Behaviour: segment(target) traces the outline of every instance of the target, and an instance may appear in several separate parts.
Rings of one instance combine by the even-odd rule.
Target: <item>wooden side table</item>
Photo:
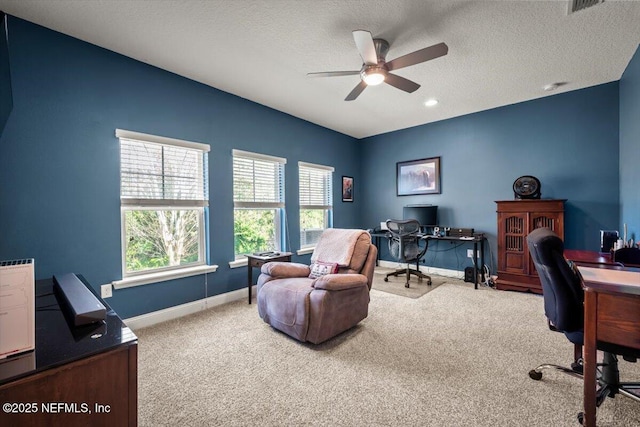
[[[261,266],[269,262],[277,261],[286,262],[291,262],[292,252],[277,252],[273,255],[267,256],[261,256],[253,254],[247,256],[248,262],[247,269],[248,281],[247,279],[248,293],[248,303],[251,304],[252,295],[253,271],[253,267],[261,268]]]

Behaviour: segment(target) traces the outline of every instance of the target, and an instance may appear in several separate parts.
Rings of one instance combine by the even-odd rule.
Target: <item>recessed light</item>
[[[439,101],[436,99],[430,99],[426,101],[425,101],[424,105],[430,107],[437,105]]]

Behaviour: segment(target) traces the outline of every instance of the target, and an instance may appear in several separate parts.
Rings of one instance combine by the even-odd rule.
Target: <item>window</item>
[[[233,150],[234,225],[234,252],[236,260],[243,258],[247,254],[255,252],[271,250],[282,250],[284,237],[283,225],[284,221],[284,167],[286,159],[238,150]]]
[[[120,139],[121,175],[122,260],[124,277],[140,274],[189,266],[205,264],[205,217],[208,206],[208,166],[206,153],[211,149],[208,145],[116,129],[116,136]]]
[[[332,175],[335,168],[331,167],[299,162],[299,193],[300,215],[300,248],[307,248],[315,246],[324,230],[332,226]]]

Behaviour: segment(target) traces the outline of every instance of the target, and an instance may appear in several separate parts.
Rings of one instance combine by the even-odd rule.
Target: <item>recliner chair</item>
[[[420,281],[426,278],[428,286],[432,284],[431,278],[419,270],[419,261],[424,255],[427,249],[426,242],[422,248],[419,243],[420,241],[420,224],[416,219],[400,220],[396,220],[388,219],[386,223],[388,230],[388,244],[389,252],[394,259],[407,264],[406,268],[399,269],[394,272],[388,273],[384,279],[387,283],[390,276],[406,275],[406,280],[405,287],[410,288],[410,275],[416,275]],[[416,269],[411,269],[410,264],[416,262]]]
[[[564,256],[564,243],[552,230],[545,228],[538,228],[527,235],[527,245],[542,285],[545,314],[548,319],[550,329],[564,333],[568,340],[574,344],[574,361],[570,368],[549,364],[543,364],[530,371],[529,376],[535,380],[541,380],[544,369],[553,369],[583,379],[582,349],[584,338],[584,293],[581,276],[573,263],[568,262]],[[598,370],[598,388],[596,405],[598,408],[607,396],[612,397],[619,393],[639,401],[640,398],[630,391],[640,389],[640,383],[620,383],[619,376],[617,355],[621,355],[625,360],[634,361],[640,356],[640,351],[631,348],[598,341],[597,348],[604,352],[604,359]],[[582,425],[583,413],[579,412],[578,419]]]
[[[271,262],[263,265],[257,284],[257,302],[259,315],[266,323],[300,341],[319,344],[351,328],[367,317],[373,276],[377,255],[377,247],[372,244],[370,234],[363,230],[330,228],[324,231],[311,257],[312,266],[299,263]]]

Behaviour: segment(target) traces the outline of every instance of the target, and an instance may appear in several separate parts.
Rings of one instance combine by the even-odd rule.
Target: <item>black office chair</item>
[[[640,265],[640,248],[634,247],[628,247],[619,249],[613,252],[613,260],[626,266],[636,266]]]
[[[552,230],[545,228],[540,228],[531,232],[527,237],[528,248],[542,285],[545,314],[548,319],[550,329],[564,333],[568,340],[574,344],[574,361],[570,368],[549,364],[542,364],[528,373],[533,380],[542,380],[542,370],[553,369],[582,379],[583,370],[582,349],[584,337],[584,293],[581,276],[576,267],[564,258],[564,246],[562,241]],[[604,359],[602,364],[598,364],[598,388],[596,405],[598,408],[607,396],[612,397],[619,393],[640,401],[639,397],[630,390],[640,390],[640,383],[620,383],[619,377],[617,355],[621,355],[625,360],[634,362],[640,355],[640,351],[630,348],[598,341],[597,346],[598,350],[604,351]],[[583,413],[579,412],[578,419],[582,425]]]
[[[419,271],[419,261],[424,255],[427,249],[426,243],[421,247],[420,223],[414,219],[408,220],[387,220],[386,223],[389,233],[387,234],[389,251],[392,257],[401,262],[407,263],[407,267],[387,274],[384,280],[388,283],[388,277],[393,276],[406,275],[406,282],[405,287],[409,288],[410,275],[416,275],[419,280],[428,279],[427,285],[432,285],[430,277]],[[416,269],[410,268],[410,264],[416,262]]]

